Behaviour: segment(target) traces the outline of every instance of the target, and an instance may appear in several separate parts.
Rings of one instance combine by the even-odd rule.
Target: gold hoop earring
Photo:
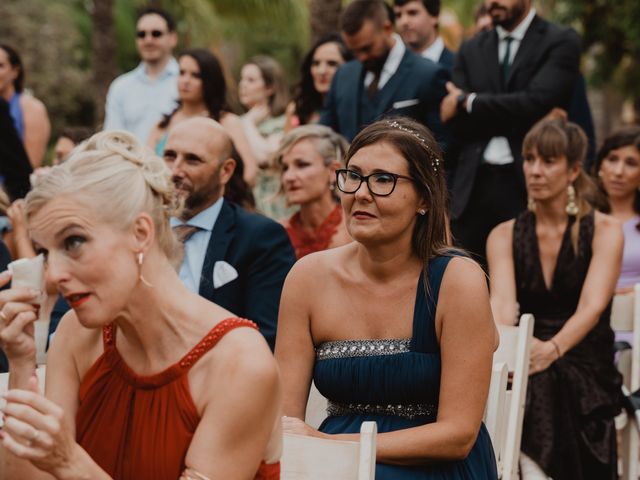
[[[139,268],[139,279],[142,283],[148,287],[153,287],[153,285],[148,282],[144,277],[142,273],[142,267],[144,260],[144,253],[140,251],[137,255],[137,261]]]
[[[576,216],[579,212],[579,208],[576,202],[576,194],[575,189],[572,184],[569,184],[567,188],[567,193],[568,197],[567,204],[565,209],[566,213],[570,216]]]
[[[533,212],[535,212],[536,208],[536,204],[535,200],[531,197],[529,196],[527,200],[527,207],[528,211]]]

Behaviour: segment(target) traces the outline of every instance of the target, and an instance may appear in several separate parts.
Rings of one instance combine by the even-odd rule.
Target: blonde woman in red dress
[[[46,395],[41,394],[33,377],[36,356],[32,329],[37,310],[31,303],[38,293],[18,287],[0,291],[0,345],[9,359],[9,392],[5,395],[4,423],[0,436],[0,477],[9,479],[176,480],[239,479],[277,480],[279,476],[280,424],[280,390],[277,367],[266,342],[253,322],[241,318],[185,289],[174,267],[180,245],[169,224],[169,217],[180,214],[169,172],[163,162],[126,132],[113,131],[96,134],[67,161],[44,176],[26,198],[26,212],[31,238],[45,260],[45,274],[73,308],[61,321],[47,356]],[[0,274],[0,285],[6,285],[11,277],[7,271]],[[219,175],[232,175],[226,162]]]
[[[341,166],[341,161],[348,145],[342,137],[327,127],[318,125],[305,125],[292,130],[283,139],[280,147],[275,155],[276,163],[281,171],[281,190],[284,194],[289,205],[299,205],[299,211],[283,223],[288,233],[298,259],[310,253],[340,246],[352,241],[346,230],[335,188],[335,170]]]

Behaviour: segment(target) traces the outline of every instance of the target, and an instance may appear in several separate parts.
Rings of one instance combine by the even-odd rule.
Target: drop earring
[[[533,212],[535,212],[536,208],[536,204],[534,199],[533,198],[529,196],[527,200],[527,207],[528,211]]]
[[[567,188],[567,196],[568,194],[567,204],[565,209],[566,213],[570,216],[575,216],[579,213],[579,209],[576,203],[576,194],[574,186],[570,183]]]
[[[148,282],[144,277],[142,273],[142,268],[144,260],[144,253],[140,251],[137,255],[137,261],[139,269],[139,279],[142,283],[148,287],[153,287],[153,285]]]

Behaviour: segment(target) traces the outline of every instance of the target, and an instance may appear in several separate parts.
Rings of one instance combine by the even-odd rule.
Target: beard
[[[511,8],[504,7],[504,6],[492,1],[488,6],[488,12],[492,19],[493,25],[499,25],[506,30],[510,31],[514,29],[524,16],[526,9],[526,5],[524,0],[520,0],[514,4]]]
[[[366,71],[372,72],[376,74],[380,73],[386,61],[390,51],[390,49],[385,50],[380,57],[369,59],[362,63]]]

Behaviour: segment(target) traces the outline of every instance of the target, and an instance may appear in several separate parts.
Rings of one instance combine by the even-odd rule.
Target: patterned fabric
[[[598,322],[582,341],[544,371],[530,377],[527,391],[522,444],[522,451],[534,460],[553,480],[616,479],[616,438],[613,418],[619,410],[621,378],[613,363],[613,333],[609,325],[610,305],[602,314]],[[525,211],[516,220],[513,232],[513,251],[516,276],[517,298],[522,313],[532,313],[535,317],[534,337],[544,341],[554,336],[575,313],[592,255],[591,246],[595,227],[593,213],[582,218],[579,227],[577,253],[573,249],[570,232],[576,218],[570,217],[560,248],[550,288],[544,283],[536,230],[535,214]]]
[[[298,260],[307,254],[328,249],[334,235],[335,235],[342,220],[342,206],[336,205],[332,211],[317,229],[310,233],[304,230],[300,218],[300,212],[298,212],[290,218],[287,231],[296,254]]]

